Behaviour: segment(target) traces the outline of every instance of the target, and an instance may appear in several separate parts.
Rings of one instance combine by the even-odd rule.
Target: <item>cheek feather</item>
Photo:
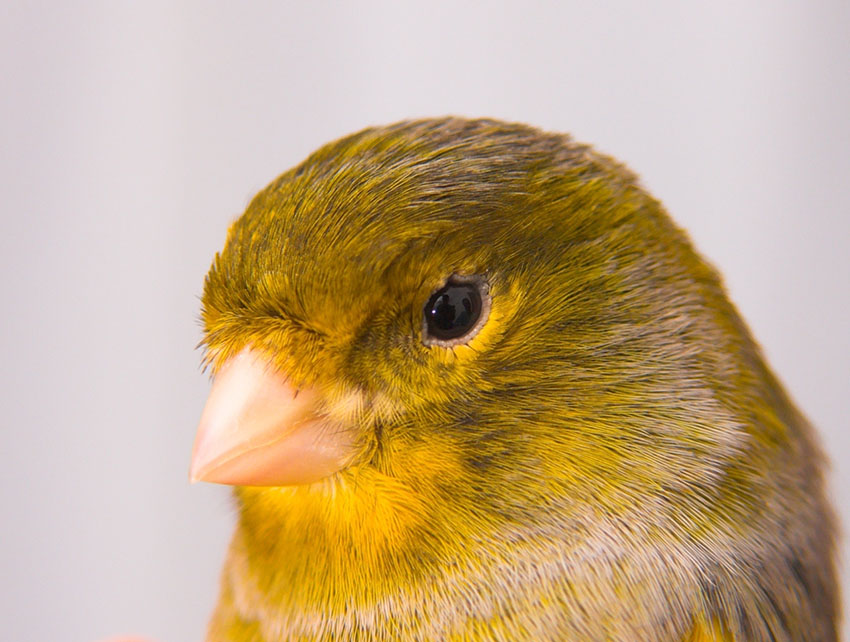
[[[481,526],[470,522],[448,524],[454,513],[447,508],[463,494],[464,465],[456,445],[435,439],[415,446],[383,453],[381,462],[376,465],[353,466],[339,475],[305,486],[272,488],[248,487],[237,489],[247,530],[258,543],[267,542],[273,557],[307,559],[315,566],[344,564],[354,549],[361,556],[376,560],[393,558],[403,566],[407,555],[416,556],[443,545],[438,534],[448,527],[458,532]]]

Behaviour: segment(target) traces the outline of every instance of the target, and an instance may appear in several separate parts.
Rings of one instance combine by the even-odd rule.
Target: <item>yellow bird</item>
[[[627,169],[567,136],[498,121],[448,118],[368,129],[325,146],[260,192],[233,226],[206,279],[203,300],[206,355],[215,377],[192,454],[191,479],[235,485],[239,517],[207,639],[217,641],[347,640],[802,641],[836,641],[838,613],[834,516],[824,496],[823,460],[812,429],[780,386],[712,269]]]

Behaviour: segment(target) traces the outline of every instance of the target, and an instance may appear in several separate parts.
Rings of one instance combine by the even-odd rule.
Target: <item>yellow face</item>
[[[263,190],[234,224],[207,277],[203,300],[207,356],[217,376],[196,444],[193,477],[239,485],[240,527],[234,547],[247,562],[251,599],[288,618],[321,611],[345,628],[351,605],[388,614],[395,626],[435,621],[473,596],[483,613],[501,596],[469,587],[505,586],[510,612],[530,614],[516,626],[530,627],[542,608],[572,631],[602,630],[597,639],[632,639],[626,628],[638,603],[648,621],[671,618],[664,604],[681,604],[676,626],[685,631],[699,617],[732,622],[701,593],[708,568],[721,604],[731,604],[739,582],[776,586],[771,600],[792,609],[794,578],[766,576],[803,551],[817,551],[818,560],[795,562],[811,585],[831,585],[831,532],[809,428],[778,387],[712,269],[702,261],[659,206],[620,165],[564,137],[501,122],[448,120],[407,123],[366,131],[326,146]],[[764,578],[725,576],[742,559],[754,560]],[[432,586],[439,581],[445,604],[432,601]],[[779,542],[775,524],[790,525]],[[412,604],[407,621],[397,613]]]
[[[348,441],[333,474],[342,475],[368,467],[389,474],[417,448],[444,448],[457,462],[457,491],[493,507],[556,495],[566,502],[608,502],[613,509],[637,492],[682,487],[681,469],[707,479],[748,437],[727,429],[732,420],[715,387],[717,365],[703,348],[731,342],[729,312],[713,273],[694,255],[683,236],[619,166],[578,146],[563,146],[563,139],[523,128],[501,131],[486,124],[434,133],[428,126],[360,134],[323,149],[260,193],[230,230],[225,250],[217,256],[205,286],[204,313],[209,358],[215,369],[248,348],[295,388],[315,393],[313,410]],[[442,312],[434,307],[440,292],[453,310],[478,295],[480,309],[441,339],[428,330]],[[695,402],[713,421],[692,422]],[[471,491],[487,481],[483,498]]]

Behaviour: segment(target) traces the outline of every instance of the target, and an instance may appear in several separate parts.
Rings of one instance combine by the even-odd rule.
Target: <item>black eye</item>
[[[466,276],[452,275],[444,286],[432,294],[424,308],[423,341],[426,345],[437,345],[448,347],[468,342],[477,332],[486,320],[490,308],[489,289],[485,280],[479,276]]]

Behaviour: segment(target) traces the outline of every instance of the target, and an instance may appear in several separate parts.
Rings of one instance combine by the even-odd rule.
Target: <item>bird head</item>
[[[392,514],[419,516],[415,522],[460,533],[458,523],[545,522],[554,515],[621,517],[641,507],[643,526],[703,528],[715,519],[734,520],[746,515],[769,466],[769,448],[789,438],[775,409],[756,400],[765,378],[745,329],[724,295],[718,277],[623,166],[565,137],[503,122],[448,120],[410,122],[362,132],[324,147],[259,193],[233,226],[207,277],[203,298],[204,339],[215,380],[194,447],[193,478],[242,486],[250,505],[283,512],[297,489],[321,494],[368,495]],[[369,518],[354,510],[352,520],[367,525]]]
[[[558,134],[487,120],[444,119],[409,122],[363,131],[325,146],[260,192],[233,226],[207,277],[203,297],[204,344],[215,381],[195,440],[192,479],[236,485],[240,511],[239,546],[257,563],[255,584],[279,603],[350,612],[349,599],[363,606],[412,586],[418,598],[380,608],[393,616],[406,607],[413,623],[431,606],[437,619],[442,608],[427,592],[436,575],[448,600],[491,600],[474,585],[509,585],[510,604],[541,604],[539,595],[521,596],[530,574],[544,587],[568,571],[570,590],[559,597],[593,627],[594,614],[630,608],[621,591],[645,592],[644,607],[690,599],[694,609],[725,608],[724,586],[747,581],[730,571],[747,558],[763,569],[806,568],[806,586],[828,586],[831,549],[828,513],[821,495],[820,460],[805,423],[772,376],[714,273],[631,173],[613,160]],[[777,588],[774,604],[795,603],[786,576],[757,580]]]

